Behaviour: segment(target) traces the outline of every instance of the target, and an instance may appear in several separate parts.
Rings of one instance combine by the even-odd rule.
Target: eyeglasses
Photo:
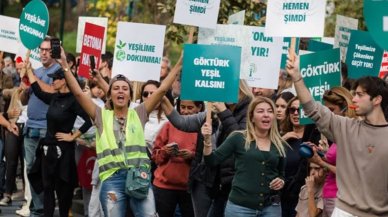
[[[291,107],[289,108],[288,109],[288,110],[290,114],[294,114],[296,111],[299,115],[299,108]]]
[[[142,94],[142,96],[146,98],[147,97],[153,94],[155,92],[149,91],[144,91]]]
[[[45,50],[45,52],[50,52],[51,50],[51,48],[39,48],[39,50],[42,54]]]

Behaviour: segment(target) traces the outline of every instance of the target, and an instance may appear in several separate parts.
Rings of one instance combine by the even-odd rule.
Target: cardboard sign
[[[384,78],[385,75],[388,74],[388,53],[386,50],[383,55],[383,59],[381,65],[379,77],[382,78]]]
[[[87,22],[85,25],[84,35],[83,37],[81,53],[80,58],[80,62],[79,66],[78,73],[80,76],[88,78],[90,77],[89,73],[90,69],[90,57],[91,55],[95,57],[95,66],[98,70],[103,45],[105,28],[101,26],[95,25]]]
[[[299,1],[291,0],[270,0],[267,5],[267,10],[265,32],[267,36],[292,37],[323,37],[324,29],[324,24],[326,4],[326,0],[303,0]]]
[[[39,68],[43,66],[40,60],[40,55],[39,48],[34,48],[36,49],[31,50],[29,57],[29,62],[30,62],[33,69],[35,69]],[[24,45],[20,43],[18,47],[18,51],[16,54],[15,59],[20,56],[24,62],[28,50]]]
[[[334,48],[338,48],[339,46],[341,53],[341,59],[344,63],[346,60],[346,56],[350,35],[351,30],[357,30],[358,28],[358,20],[356,19],[351,18],[339,15],[337,15],[336,18],[335,36],[334,39]]]
[[[281,63],[280,67],[281,69],[285,69],[286,65],[287,57],[291,44],[291,38],[289,37],[284,37],[283,42],[283,47]],[[295,51],[294,51],[297,55],[299,54],[299,50],[300,38],[296,38]]]
[[[367,26],[368,31],[369,31],[371,36],[379,46],[383,49],[388,50],[388,0],[364,0],[364,15]]]
[[[104,39],[102,47],[102,54],[105,54],[106,46],[107,32],[108,22],[108,18],[104,17],[82,17],[80,16],[78,20],[77,40],[76,48],[76,52],[79,53],[81,52],[83,37],[84,36],[85,24],[86,22],[100,26],[104,27],[105,28],[104,35]]]
[[[244,25],[245,15],[245,10],[238,12],[229,16],[228,20],[228,24],[239,25]]]
[[[177,0],[176,5],[174,17],[174,23],[176,23],[213,29],[216,28],[219,9],[220,4],[220,0]]]
[[[264,27],[250,27],[246,26],[250,34],[250,50],[251,54],[249,60],[244,62],[247,64],[244,69],[249,68],[247,80],[250,87],[257,87],[273,89],[278,89],[278,78],[283,48],[283,37],[266,37],[264,33]]]
[[[355,79],[365,76],[378,76],[380,71],[381,63],[383,54],[383,50],[377,45],[368,32],[352,30],[348,48],[346,62],[348,69],[348,77]]]
[[[19,19],[0,15],[0,43],[1,45],[0,50],[3,51],[16,54],[18,51],[20,38],[19,40],[19,32],[18,28],[19,24]]]
[[[122,74],[126,76],[131,80],[144,82],[148,80],[160,80],[161,61],[163,56],[165,30],[165,26],[159,25],[144,24],[124,22],[119,22],[117,28],[114,58],[112,73],[112,77],[118,74]]]
[[[205,45],[185,44],[184,49],[183,67],[181,83],[182,82],[181,98],[184,100],[198,100],[205,101],[228,102],[232,102],[234,103],[238,101],[239,73],[241,57],[241,48],[234,46]]]
[[[308,51],[316,52],[326,50],[333,49],[333,45],[331,44],[325,43],[320,41],[314,40],[310,40],[308,43]]]
[[[251,55],[250,52],[250,40],[246,40],[251,37],[251,35],[246,27],[247,26],[233,25],[223,25],[219,24],[216,29],[211,29],[199,28],[198,39],[198,44],[217,45],[228,45],[241,47],[242,50],[241,55],[241,69],[240,78],[244,79],[247,78],[249,68],[243,68],[249,64],[249,59]]]
[[[47,34],[49,26],[49,15],[48,10],[46,5],[43,1],[39,0],[32,0],[24,7],[22,12],[20,16],[19,29],[19,33],[20,39],[23,45],[29,49],[32,50],[40,46],[41,42],[43,41]]]
[[[300,71],[306,85],[309,90],[315,101],[322,101],[322,97],[326,90],[330,90],[332,87],[341,86],[341,68],[340,55],[340,51],[338,48],[336,49],[327,50],[314,53],[302,55],[300,57]],[[304,115],[303,109],[300,109],[300,124],[307,124],[312,123],[311,119]]]

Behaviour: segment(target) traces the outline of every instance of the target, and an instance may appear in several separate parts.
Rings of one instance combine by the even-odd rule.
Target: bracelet
[[[300,75],[299,79],[298,79],[292,82],[294,82],[295,83],[300,81],[304,78],[301,76]]]

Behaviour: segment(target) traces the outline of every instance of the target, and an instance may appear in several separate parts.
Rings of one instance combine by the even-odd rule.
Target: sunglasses
[[[144,91],[142,94],[142,96],[146,98],[147,97],[153,94],[153,92],[149,91]]]
[[[289,108],[288,109],[288,110],[290,114],[294,114],[296,111],[299,115],[299,108],[291,107]]]
[[[53,79],[53,81],[58,80],[64,79],[60,77],[55,77],[51,79]]]

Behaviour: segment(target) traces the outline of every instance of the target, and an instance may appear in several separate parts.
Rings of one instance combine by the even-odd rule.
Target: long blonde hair
[[[338,106],[339,106],[342,111],[346,117],[352,118],[356,117],[356,115],[355,110],[351,109],[348,109],[348,106],[352,104],[352,100],[353,96],[352,95],[346,88],[342,87],[334,87],[330,89],[331,90],[325,92],[323,96],[322,100]]]
[[[242,132],[245,135],[246,139],[245,146],[245,150],[249,150],[250,149],[250,145],[252,141],[256,141],[255,127],[253,121],[253,117],[254,111],[257,105],[262,103],[266,103],[270,105],[273,111],[275,112],[275,106],[273,102],[269,98],[263,97],[255,97],[251,102],[248,107],[247,120],[247,125],[246,130]],[[269,138],[271,142],[275,145],[281,156],[285,157],[286,155],[285,148],[284,146],[288,143],[284,140],[283,140],[278,130],[277,121],[276,123],[276,119],[274,116],[271,127],[269,131]]]

